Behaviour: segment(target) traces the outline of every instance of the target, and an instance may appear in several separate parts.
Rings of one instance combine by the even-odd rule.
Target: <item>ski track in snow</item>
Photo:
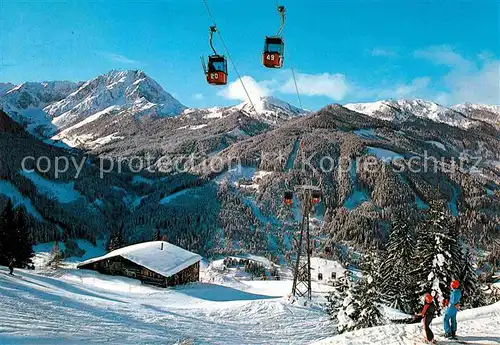
[[[364,191],[359,189],[357,178],[357,164],[355,160],[352,160],[351,162],[349,174],[353,185],[353,190],[351,194],[344,200],[343,206],[349,210],[353,210],[364,202],[371,201],[370,196]]]
[[[50,198],[58,201],[61,203],[70,203],[76,201],[80,198],[82,198],[82,196],[79,192],[74,189],[75,182],[73,181],[65,183],[63,182],[55,182],[44,178],[34,171],[19,170],[20,174],[28,178],[32,182],[36,185],[38,191]]]
[[[354,130],[353,133],[363,138],[373,140],[381,140],[381,138],[377,135],[375,133],[373,128],[361,128],[363,129]]]
[[[387,163],[387,162],[391,162],[393,160],[401,159],[404,157],[403,156],[393,151],[386,149],[375,147],[367,146],[367,153],[375,156],[379,159]]]
[[[89,271],[79,271],[69,270],[59,278],[36,275],[30,271],[16,270],[15,274],[23,277],[9,277],[5,267],[0,267],[0,344],[171,344],[184,340],[190,340],[195,344],[305,344],[333,334],[333,328],[326,314],[317,308],[292,305],[279,296],[291,288],[291,281],[249,281],[250,290],[243,291],[227,286],[204,283],[199,283],[181,287],[166,289],[144,286],[132,279],[105,276]]]
[[[286,165],[285,171],[289,172],[292,168],[293,170],[294,163],[296,159],[297,154],[300,144],[300,139],[296,139],[291,152],[288,158]]]

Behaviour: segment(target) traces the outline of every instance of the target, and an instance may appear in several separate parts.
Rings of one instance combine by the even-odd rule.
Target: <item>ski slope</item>
[[[203,282],[166,289],[143,285],[137,280],[122,277],[102,275],[93,271],[68,269],[38,271],[16,270],[14,277],[7,275],[8,269],[0,266],[0,344],[227,344],[270,344],[363,345],[373,344],[388,345],[421,345],[423,336],[421,325],[388,325],[335,336],[336,329],[320,305],[329,287],[313,281],[313,303],[305,308],[298,302],[291,304],[288,298],[292,282],[288,280],[274,281],[252,281],[247,273],[240,270],[223,268],[221,259],[202,269],[201,276]],[[442,337],[442,318],[435,319],[432,326],[439,344],[472,344],[481,345],[500,344],[500,303],[491,306],[459,312],[458,333],[461,342],[446,340]],[[329,266],[321,266],[324,274]],[[323,264],[320,259],[316,264]]]
[[[290,303],[285,296],[291,291],[291,281],[258,281],[242,280],[235,284],[228,280],[224,285],[202,282],[174,288],[164,289],[142,285],[138,281],[122,277],[105,276],[92,271],[71,269],[36,273],[32,271],[15,270],[16,277],[8,276],[6,267],[0,267],[0,344],[174,344],[178,343],[195,344],[307,344],[333,335],[335,330],[322,309],[314,305],[306,307]],[[324,287],[314,283],[313,288],[316,292]]]
[[[431,328],[435,334],[438,345],[443,344],[451,345],[456,344],[475,344],[479,345],[500,344],[500,301],[496,304],[480,308],[462,311],[458,313],[458,327],[457,331],[458,341],[444,338],[443,323],[442,318],[438,318],[433,321]],[[363,329],[325,339],[321,341],[314,343],[314,345],[381,345],[417,345],[424,344],[423,339],[422,324],[401,325],[393,324],[373,328]]]

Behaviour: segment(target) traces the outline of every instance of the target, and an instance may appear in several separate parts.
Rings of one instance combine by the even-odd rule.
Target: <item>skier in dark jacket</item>
[[[12,275],[13,275],[14,266],[15,262],[15,259],[11,259],[13,260],[10,260],[8,267],[10,271],[9,274]]]
[[[435,344],[434,335],[430,327],[430,325],[435,315],[436,309],[434,302],[434,297],[430,294],[426,294],[424,300],[425,300],[425,304],[422,310],[416,317],[423,317],[423,325],[425,333],[425,341],[430,344]]]

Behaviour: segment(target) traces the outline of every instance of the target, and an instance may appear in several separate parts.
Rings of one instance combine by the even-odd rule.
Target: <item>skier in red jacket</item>
[[[436,308],[434,302],[434,297],[430,294],[426,294],[424,298],[425,304],[422,310],[416,317],[423,317],[423,325],[425,333],[425,341],[430,344],[435,344],[434,335],[430,327],[430,325],[435,315]]]

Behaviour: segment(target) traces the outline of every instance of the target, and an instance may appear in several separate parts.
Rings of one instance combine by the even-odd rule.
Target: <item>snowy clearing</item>
[[[385,149],[374,147],[372,147],[368,146],[367,148],[368,154],[374,155],[379,159],[385,162],[390,162],[390,161],[404,158],[401,155],[393,151]]]
[[[125,138],[125,137],[117,135],[120,133],[118,131],[107,136],[96,139],[89,143],[90,146],[94,148],[100,146],[110,143],[114,141],[121,140]]]
[[[0,180],[0,194],[4,195],[11,199],[14,207],[19,207],[17,206],[23,205],[26,209],[32,216],[38,220],[42,220],[44,218],[40,214],[35,208],[32,204],[30,198],[24,197],[22,193],[13,185],[8,181]]]
[[[187,188],[169,195],[165,197],[160,200],[159,204],[167,204],[177,198],[187,194],[194,198],[199,198],[199,196],[196,192],[197,188],[193,188]]]
[[[62,203],[70,203],[75,201],[82,197],[80,193],[74,189],[74,182],[62,183],[57,183],[46,179],[41,176],[33,171],[29,171],[21,170],[20,173],[27,178],[36,185],[38,191],[50,198],[58,201]]]
[[[427,141],[425,142],[433,145],[439,148],[444,151],[446,151],[447,150],[444,144],[440,143],[441,142],[434,141],[430,140],[432,141]]]
[[[151,179],[144,177],[140,175],[134,175],[132,180],[132,184],[140,184],[142,183],[150,185],[154,184],[155,181]]]
[[[85,270],[69,270],[57,271],[59,278],[38,275],[30,271],[16,270],[17,277],[8,277],[6,267],[0,267],[0,344],[172,344],[182,341],[189,341],[193,344],[307,344],[333,335],[334,329],[326,314],[318,307],[305,307],[290,303],[283,296],[290,292],[292,281],[244,281],[245,291],[229,285],[220,285],[202,282],[174,288],[164,289],[141,285],[138,281],[122,277],[108,276]],[[317,290],[320,285],[314,284],[313,289]]]
[[[367,139],[380,140],[381,140],[381,138],[375,134],[374,129],[372,128],[364,128],[366,129],[361,129],[355,130],[352,132],[359,136]]]
[[[342,206],[350,210],[354,209],[363,203],[371,201],[370,197],[366,191],[359,189],[357,178],[357,163],[355,160],[351,160],[350,170],[349,173],[351,180],[353,184],[353,190],[351,194],[347,197]]]

